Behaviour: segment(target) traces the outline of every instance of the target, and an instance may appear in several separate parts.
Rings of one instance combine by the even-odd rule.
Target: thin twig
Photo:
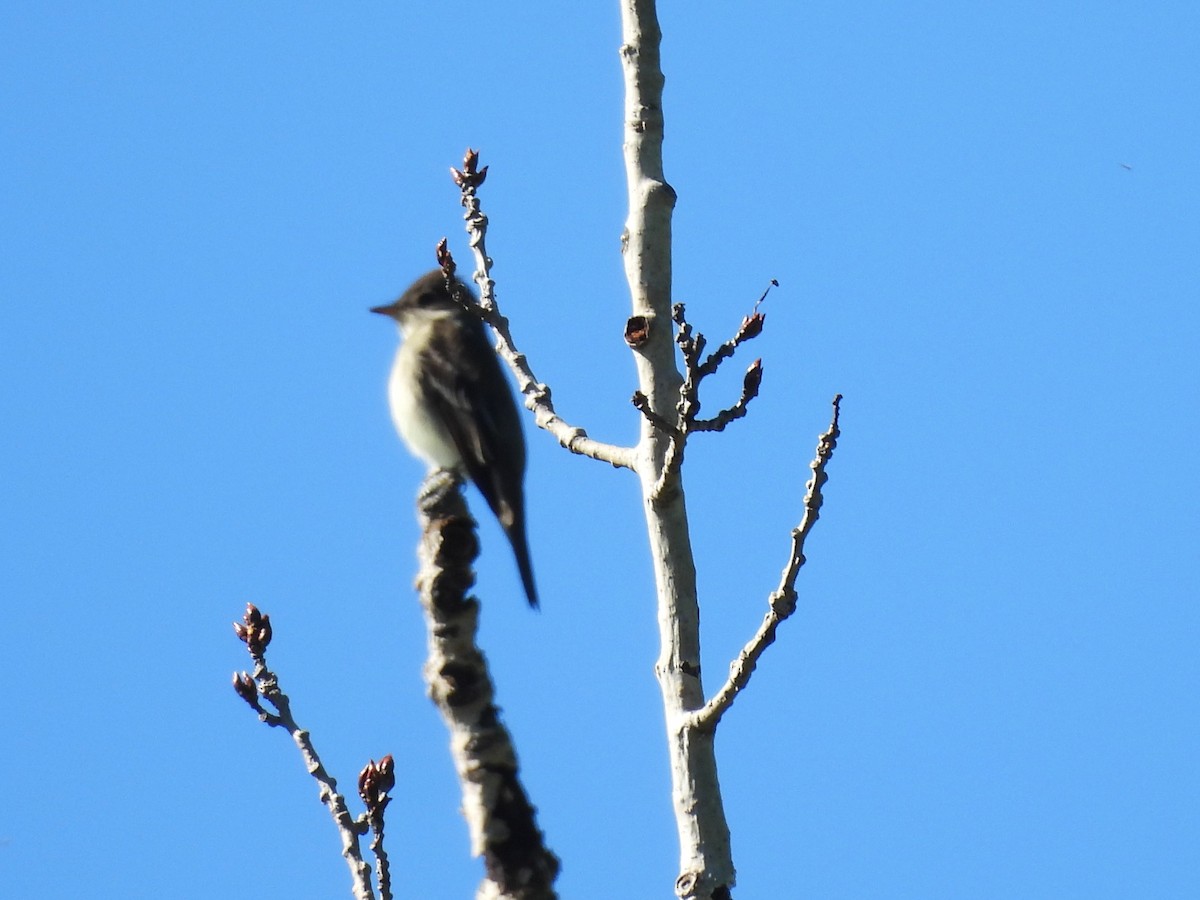
[[[838,394],[833,401],[833,414],[829,429],[820,437],[815,456],[810,464],[813,474],[808,483],[803,505],[804,511],[799,525],[791,532],[791,551],[778,587],[769,597],[769,609],[757,631],[731,664],[729,677],[712,699],[690,717],[690,724],[699,729],[714,730],[721,718],[732,705],[737,694],[746,687],[762,654],[774,640],[778,626],[795,611],[797,604],[796,579],[805,559],[803,551],[806,538],[819,517],[819,511],[823,501],[822,488],[827,480],[826,468],[840,436],[839,420],[842,395]]]
[[[536,425],[552,434],[563,447],[574,453],[609,463],[614,467],[634,469],[635,449],[597,441],[589,437],[583,428],[569,424],[558,415],[553,404],[551,389],[536,379],[527,358],[518,350],[512,335],[508,319],[502,314],[495,299],[494,284],[490,274],[492,262],[486,251],[487,216],[483,212],[476,192],[486,176],[487,168],[478,169],[479,153],[469,148],[465,154],[462,171],[453,167],[450,172],[461,193],[469,244],[475,257],[476,269],[473,277],[480,290],[479,304],[483,318],[497,336],[497,351],[513,372],[526,407],[534,413]]]
[[[635,391],[631,398],[632,405],[652,424],[657,428],[671,435],[678,435],[680,430],[654,411],[651,407],[649,399],[640,391]]]
[[[689,424],[689,430],[693,432],[703,432],[722,431],[729,423],[746,415],[748,403],[758,395],[762,378],[762,359],[756,359],[747,370],[744,376],[742,393],[735,405],[719,412],[717,416],[710,419],[693,418]]]
[[[342,844],[342,855],[346,860],[352,876],[352,889],[356,900],[374,900],[375,896],[371,884],[371,867],[362,857],[359,838],[363,832],[350,814],[343,797],[337,790],[336,780],[327,772],[316,751],[308,731],[300,728],[292,715],[289,698],[280,688],[277,676],[267,666],[264,653],[271,640],[270,618],[249,603],[242,622],[233,624],[237,635],[246,644],[254,663],[253,676],[243,672],[234,676],[234,689],[259,715],[260,720],[272,727],[283,727],[288,731],[300,752],[306,769],[318,783],[320,800],[327,808],[338,830]],[[276,710],[275,714],[268,712],[257,699],[260,695]]]

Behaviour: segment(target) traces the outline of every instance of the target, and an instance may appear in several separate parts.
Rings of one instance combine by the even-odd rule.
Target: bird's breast
[[[388,391],[390,411],[397,432],[413,454],[428,463],[431,468],[455,468],[461,465],[461,456],[450,434],[424,393],[418,376],[420,359],[418,354],[411,350],[411,341],[406,340],[398,350],[391,372]]]

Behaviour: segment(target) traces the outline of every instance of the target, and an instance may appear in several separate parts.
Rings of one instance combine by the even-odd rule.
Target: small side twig
[[[694,418],[690,424],[690,431],[698,432],[722,431],[730,422],[745,416],[748,403],[758,395],[762,379],[762,361],[760,357],[753,362],[744,375],[742,392],[738,401],[731,407],[720,411],[717,416],[709,419]]]
[[[342,853],[350,869],[355,900],[374,900],[370,866],[362,857],[359,838],[363,832],[346,807],[345,799],[337,790],[336,780],[327,772],[316,751],[308,731],[300,728],[292,714],[289,697],[280,689],[277,676],[266,666],[265,653],[272,636],[269,616],[260,612],[254,605],[248,604],[242,622],[234,624],[235,633],[245,643],[254,663],[253,674],[235,673],[233,683],[234,691],[258,713],[260,720],[272,727],[283,727],[288,731],[300,752],[306,769],[318,783],[320,800],[327,808],[338,830],[342,844]],[[258,697],[265,699],[277,712],[271,713],[264,708]]]
[[[672,436],[678,436],[681,431],[653,410],[648,397],[640,391],[635,391],[632,396],[631,401],[635,408],[645,416],[648,421],[656,427]]]
[[[707,345],[705,335],[694,331],[686,319],[684,304],[678,303],[673,306],[672,317],[677,326],[676,342],[680,347],[685,363],[685,378],[680,390],[679,409],[689,431],[720,430],[725,426],[715,427],[711,425],[731,411],[727,409],[713,419],[697,420],[700,407],[698,392],[700,383],[704,378],[716,373],[722,363],[731,358],[742,343],[757,337],[762,333],[766,315],[757,310],[770,290],[769,286],[755,303],[750,315],[744,316],[735,335],[724,342],[700,363],[700,357]],[[725,423],[744,414],[744,405],[756,395],[761,381],[761,360],[757,360],[747,371],[742,397],[738,405],[743,407],[743,413],[726,418]],[[777,281],[772,278],[771,285],[778,285]],[[753,377],[753,388],[749,387]]]
[[[668,434],[668,442],[662,470],[650,494],[651,501],[661,501],[668,484],[675,483],[681,469],[687,440],[691,433],[721,431],[733,421],[745,416],[749,402],[757,396],[762,382],[762,361],[758,358],[745,372],[740,400],[708,420],[699,418],[700,402],[699,387],[704,378],[715,373],[723,362],[731,357],[741,344],[761,334],[766,316],[757,310],[769,292],[769,286],[756,302],[750,315],[744,317],[736,333],[701,361],[708,340],[687,321],[684,303],[677,303],[672,306],[672,318],[677,328],[675,340],[684,362],[684,375],[675,409],[679,425],[674,425],[653,411],[644,395],[634,394],[634,404],[653,425]],[[778,282],[772,278],[771,285],[777,286]]]
[[[633,469],[635,464],[635,449],[598,441],[589,437],[583,428],[570,425],[557,414],[553,403],[551,389],[536,379],[527,358],[518,349],[513,338],[508,320],[501,312],[495,298],[494,283],[490,275],[492,262],[486,251],[487,216],[483,213],[476,191],[486,178],[487,166],[479,169],[479,153],[468,147],[461,169],[451,167],[452,178],[460,190],[469,243],[474,255],[476,266],[473,278],[480,290],[479,307],[484,321],[491,327],[497,338],[497,351],[514,373],[526,407],[533,412],[537,426],[549,432],[569,451],[608,463],[614,467]],[[445,269],[442,254],[449,255],[444,249],[444,238],[437,263]]]
[[[761,334],[765,321],[765,314],[758,312],[759,308],[769,294],[771,287],[778,287],[778,280],[771,279],[770,284],[755,303],[750,315],[743,318],[738,331],[733,338],[725,342],[704,361],[697,371],[700,378],[714,373],[722,362],[731,356],[740,344]]]
[[[833,400],[833,413],[829,429],[819,438],[815,457],[810,464],[812,471],[803,504],[804,511],[800,522],[791,532],[791,551],[778,587],[769,597],[769,609],[757,631],[731,664],[729,677],[713,697],[690,717],[689,726],[706,730],[715,729],[721,718],[732,705],[738,693],[746,687],[759,660],[768,646],[774,642],[778,626],[795,612],[797,605],[796,579],[805,559],[803,551],[806,538],[817,521],[823,500],[822,489],[827,480],[826,467],[831,458],[840,435],[839,419],[842,396],[838,393]]]

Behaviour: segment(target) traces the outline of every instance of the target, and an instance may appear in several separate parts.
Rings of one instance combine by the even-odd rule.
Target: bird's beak
[[[395,303],[386,305],[373,307],[368,310],[373,313],[390,316],[393,316],[395,309]]]

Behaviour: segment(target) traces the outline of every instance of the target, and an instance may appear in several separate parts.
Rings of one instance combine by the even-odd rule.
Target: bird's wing
[[[479,320],[472,317],[458,329],[437,329],[425,349],[418,371],[421,392],[453,440],[466,470],[502,526],[512,545],[528,602],[536,609],[538,601],[525,529],[523,482],[525,463],[525,449],[518,409],[499,361]]]
[[[422,352],[422,363],[418,368],[421,390],[446,427],[461,456],[468,475],[479,489],[502,525],[510,527],[522,511],[512,508],[519,498],[504,497],[501,479],[515,476],[519,482],[524,470],[524,444],[520,429],[519,414],[502,370],[481,323],[475,320],[458,329],[439,329]]]

